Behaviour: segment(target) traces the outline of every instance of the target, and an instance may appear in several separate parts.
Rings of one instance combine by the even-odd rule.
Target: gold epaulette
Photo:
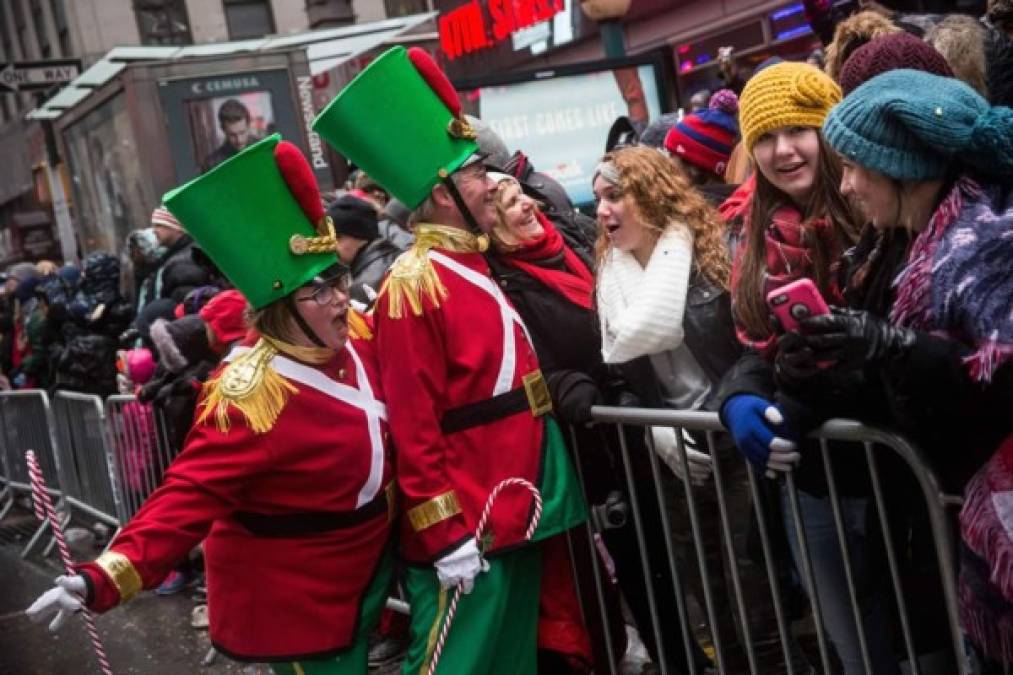
[[[447,298],[447,290],[439,277],[428,256],[430,248],[440,248],[460,252],[484,252],[488,246],[488,237],[478,236],[459,228],[420,222],[414,227],[415,243],[395,260],[380,290],[379,296],[388,296],[388,314],[390,318],[397,319],[404,317],[406,304],[417,317],[423,313],[423,299],[427,299],[436,308]]]
[[[225,434],[229,429],[229,406],[234,407],[242,413],[250,429],[256,433],[265,433],[271,430],[285,406],[290,395],[299,391],[273,368],[269,362],[279,351],[262,337],[252,349],[238,356],[216,375],[205,383],[202,409],[196,423],[201,424],[213,413],[217,429]]]
[[[428,249],[413,246],[398,257],[393,264],[379,291],[380,297],[388,296],[388,314],[390,318],[399,319],[404,316],[406,304],[415,316],[421,316],[424,296],[437,308],[446,297],[447,291],[428,257]]]

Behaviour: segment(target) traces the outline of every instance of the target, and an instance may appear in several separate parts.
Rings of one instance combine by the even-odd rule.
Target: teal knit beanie
[[[993,177],[1013,177],[1013,110],[1005,107],[994,107],[967,85],[956,79],[908,69],[899,69],[878,75],[855,89],[831,110],[823,125],[824,137],[839,153],[864,167],[899,180],[928,180],[946,177],[950,164],[958,163]]]

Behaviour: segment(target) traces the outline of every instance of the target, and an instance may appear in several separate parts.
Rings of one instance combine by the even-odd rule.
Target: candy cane
[[[73,576],[77,574],[60,524],[50,496],[46,489],[45,480],[34,452],[29,450],[26,454],[31,483],[35,516],[40,520],[48,521],[53,530],[62,562],[68,575]],[[87,629],[103,675],[112,675],[112,671],[98,632],[91,612],[87,607],[83,607],[83,613]]]
[[[542,498],[537,488],[527,480],[519,478],[508,478],[498,483],[490,494],[480,517],[475,533],[476,542],[481,546],[481,541],[495,501],[501,491],[507,487],[516,485],[529,489],[536,504],[528,527],[525,533],[524,540],[531,540],[542,514]],[[457,585],[429,665],[428,675],[434,675],[440,657],[456,612],[458,602],[463,592],[463,581]]]

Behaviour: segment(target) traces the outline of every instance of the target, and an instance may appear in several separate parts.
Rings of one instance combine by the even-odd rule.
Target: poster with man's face
[[[232,95],[184,101],[185,115],[190,122],[195,156],[198,160],[201,173],[208,171],[246,147],[274,132],[276,128],[271,93],[267,91],[251,91]]]
[[[294,103],[290,73],[284,69],[229,73],[195,78],[174,78],[159,81],[159,93],[168,124],[177,184],[181,184],[211,169],[250,145],[276,132],[286,139],[301,146],[302,130]],[[322,183],[329,183],[329,171],[325,164],[318,176]]]

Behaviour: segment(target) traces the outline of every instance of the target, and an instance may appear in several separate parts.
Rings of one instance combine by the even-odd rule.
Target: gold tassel
[[[388,295],[389,318],[398,319],[404,317],[406,303],[414,315],[421,316],[423,308],[423,298],[427,299],[437,308],[447,296],[448,292],[428,257],[428,251],[435,247],[457,252],[483,252],[488,246],[488,238],[484,236],[478,237],[463,229],[421,222],[413,228],[416,239],[412,247],[398,258],[391,267],[390,271],[380,290],[379,296]]]
[[[392,266],[390,271],[380,290],[380,295],[388,294],[389,298],[388,305],[390,318],[399,319],[405,315],[405,304],[409,306],[414,315],[421,316],[423,307],[423,294],[436,307],[440,306],[441,301],[447,297],[447,289],[442,283],[427,256],[427,249],[413,247],[400,256]]]
[[[298,389],[271,367],[270,361],[279,352],[264,340],[260,340],[251,350],[239,356],[222,370],[219,375],[204,383],[204,397],[197,423],[202,424],[213,414],[216,428],[224,434],[230,429],[229,406],[234,406],[242,415],[253,432],[261,434],[271,430],[288,401],[289,395],[298,393]]]

